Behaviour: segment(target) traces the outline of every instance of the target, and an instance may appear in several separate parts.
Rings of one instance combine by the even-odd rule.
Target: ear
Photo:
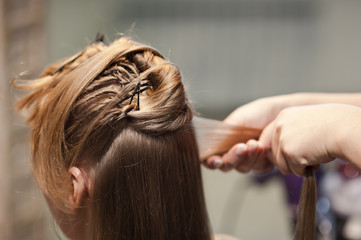
[[[73,193],[70,197],[71,202],[72,202],[74,207],[78,207],[84,205],[88,194],[88,187],[87,189],[88,178],[87,174],[79,168],[74,166],[69,169],[69,173],[72,175]]]

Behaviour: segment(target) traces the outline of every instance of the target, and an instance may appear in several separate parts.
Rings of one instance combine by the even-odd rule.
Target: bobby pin
[[[139,94],[150,88],[152,86],[148,83],[143,83],[145,84],[136,84],[138,85],[134,88],[134,92],[133,90],[133,89],[129,91],[133,91],[133,93],[130,95],[129,95],[121,100],[118,104],[120,104],[128,99],[131,99],[129,103],[129,105],[131,104],[134,97],[134,95],[138,94],[137,109],[135,110],[139,110]]]
[[[133,94],[129,97],[131,98],[129,104],[130,105],[132,103],[133,99],[136,94],[138,95],[137,98],[137,103],[136,110],[139,110],[140,108],[140,93],[146,90],[150,87],[150,84],[148,83],[140,84],[140,83],[139,81],[134,89]],[[141,87],[144,87],[142,90]]]

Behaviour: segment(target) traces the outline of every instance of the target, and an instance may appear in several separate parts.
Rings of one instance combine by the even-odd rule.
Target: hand
[[[239,107],[235,110],[224,120],[227,123],[247,127],[258,128],[262,129],[276,118],[276,117],[281,110],[288,106],[290,97],[291,99],[293,95],[281,95],[283,96],[278,96],[258,99]]]
[[[265,172],[273,169],[273,164],[267,160],[262,144],[254,140],[251,140],[246,143],[241,143],[234,146],[225,154],[222,156],[213,156],[207,159],[203,164],[209,168],[214,169],[219,168],[223,171],[228,171],[234,168],[240,172],[244,173],[252,170],[255,172]],[[282,109],[292,102],[291,99],[293,95],[282,95],[284,96],[279,96],[259,99],[242,106],[231,113],[224,121],[228,123],[247,127],[260,128],[262,129],[273,120]]]
[[[259,140],[267,150],[269,159],[280,168],[280,171],[285,174],[293,173],[299,176],[304,175],[305,166],[316,166],[322,163],[328,162],[334,159],[335,152],[339,152],[335,143],[337,136],[337,129],[342,129],[342,122],[346,115],[344,111],[345,105],[337,104],[325,104],[323,105],[318,105],[299,107],[288,108],[280,112],[276,119],[264,129]]]
[[[244,173],[248,172],[252,169],[254,172],[259,173],[269,171],[273,169],[273,165],[266,157],[264,149],[261,143],[256,141],[252,139],[245,143],[241,143],[234,146],[226,153],[222,157],[217,155],[209,157],[204,163],[208,168],[213,169],[218,168],[225,172],[226,172],[234,168],[238,171]]]

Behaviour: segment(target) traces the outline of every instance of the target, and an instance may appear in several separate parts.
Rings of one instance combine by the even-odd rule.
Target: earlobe
[[[71,173],[73,188],[73,192],[70,196],[70,199],[74,208],[80,207],[80,206],[84,205],[88,191],[87,186],[87,178],[86,174],[77,167],[71,167],[69,170],[70,175]]]

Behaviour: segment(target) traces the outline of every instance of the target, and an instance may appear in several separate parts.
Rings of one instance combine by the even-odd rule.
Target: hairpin
[[[146,90],[150,88],[151,87],[149,83],[146,83],[142,84],[139,82],[138,82],[134,89],[133,94],[130,96],[129,96],[125,99],[123,99],[123,101],[130,97],[130,98],[129,106],[132,103],[133,99],[136,94],[138,95],[137,98],[137,103],[136,110],[139,110],[140,108],[140,93],[141,93]],[[144,87],[142,90],[141,87]]]
[[[50,76],[52,76],[59,72],[61,72],[64,68],[67,65],[74,62],[77,59],[84,54],[85,50],[85,49],[79,53],[75,55],[66,62],[61,66],[50,74]],[[89,46],[95,43],[101,43],[99,42],[105,43],[103,42],[104,38],[104,34],[100,32],[98,33],[97,33],[96,37],[89,45]]]
[[[122,99],[118,104],[120,104],[127,100],[128,99],[130,99],[129,104],[129,105],[131,104],[133,100],[135,95],[137,94],[137,105],[136,110],[139,110],[140,108],[140,104],[139,99],[140,93],[141,93],[150,88],[152,86],[148,83],[139,84],[141,83],[139,82],[134,88],[129,91],[133,91],[133,93]]]

